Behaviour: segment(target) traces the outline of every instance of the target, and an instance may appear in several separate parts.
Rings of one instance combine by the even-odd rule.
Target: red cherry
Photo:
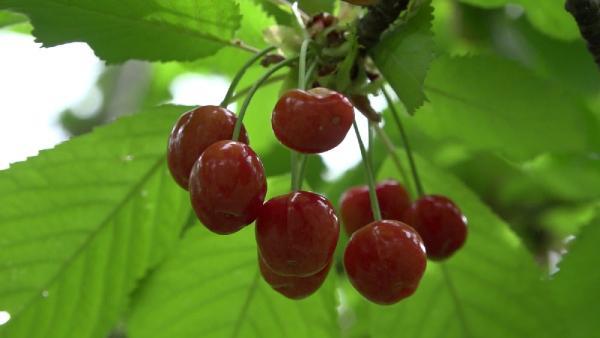
[[[263,166],[260,160],[251,148],[247,145],[239,142],[229,141],[220,141],[207,148],[197,161],[192,170],[189,187],[192,205],[200,221],[210,230],[219,234],[229,234],[237,231],[255,220],[261,208],[266,195],[267,185]]]
[[[354,117],[353,107],[349,100],[341,94],[321,87],[304,91],[296,89],[288,91],[279,100],[272,115],[272,126],[275,134],[281,143],[292,149],[304,153],[321,153],[332,149],[342,142],[351,127]]]
[[[302,190],[273,198],[264,204],[256,223],[256,237],[260,253],[268,267],[279,275],[304,277],[316,274],[324,268],[331,259],[337,244],[339,233],[338,219],[330,202],[324,196]]]
[[[189,178],[193,165],[205,149],[217,141],[231,139],[237,118],[233,113],[225,108],[217,106],[203,106],[185,113],[179,118],[170,135],[168,145],[168,165],[171,173],[177,183],[185,189],[188,190]],[[240,142],[249,143],[245,129],[243,127],[240,136]]]
[[[373,302],[384,305],[395,303],[413,294],[416,289],[425,270],[427,261],[425,248],[421,239],[415,230],[402,222],[390,220],[373,222],[355,232],[348,243],[344,256],[345,269],[352,284],[363,296]]]
[[[369,196],[369,190],[367,186],[358,186],[348,190],[341,196],[341,217],[348,236],[360,228],[374,221]],[[383,219],[396,220],[402,220],[405,212],[411,206],[410,197],[402,184],[392,180],[386,180],[376,185],[376,193]]]
[[[259,266],[261,274],[265,280],[274,290],[287,297],[296,300],[305,298],[317,291],[325,280],[332,265],[332,260],[322,270],[315,274],[307,277],[287,276],[282,276],[277,274],[267,266],[259,254]]]
[[[414,227],[418,232],[424,241],[427,252],[429,258],[436,261],[445,259],[449,257],[464,245],[467,235],[467,228],[466,219],[457,206],[449,199],[443,196],[433,195],[421,197],[405,212],[404,221]]]

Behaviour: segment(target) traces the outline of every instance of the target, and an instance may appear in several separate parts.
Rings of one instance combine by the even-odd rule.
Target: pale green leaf
[[[416,123],[435,138],[447,138],[461,141],[473,149],[480,150],[493,150],[511,158],[523,160],[544,152],[575,152],[593,149],[598,145],[598,121],[576,97],[558,87],[554,83],[539,78],[526,69],[511,61],[489,56],[451,58],[445,57],[435,60],[426,81],[426,92],[431,102],[415,115]]]
[[[596,317],[600,311],[600,293],[598,292],[600,284],[600,269],[596,268],[600,262],[600,255],[598,255],[598,244],[600,240],[600,218],[597,218],[582,230],[570,247],[568,254],[560,264],[560,270],[551,284],[550,288],[557,303],[562,306],[562,310],[565,314],[572,330],[563,337],[576,338],[595,338],[600,337],[600,326]]]
[[[0,329],[0,336],[10,338],[68,338],[105,337],[127,305],[129,294],[149,268],[157,264],[174,245],[190,210],[187,194],[174,184],[165,165],[166,140],[171,126],[185,107],[164,108],[122,119],[108,126],[67,142],[0,173],[0,291],[0,311],[7,311],[12,319]]]
[[[424,84],[428,69],[434,56],[433,52],[434,46],[431,25],[433,8],[428,4],[420,8],[418,13],[408,21],[398,25],[391,31],[386,34],[371,53],[377,66],[383,75],[393,88],[409,113],[411,114],[425,102]]]
[[[11,25],[19,23],[26,22],[28,18],[24,16],[16,13],[14,13],[7,11],[0,11],[0,28]]]
[[[481,7],[488,8],[495,8],[505,6],[509,4],[517,4],[523,7],[528,18],[532,25],[542,32],[556,39],[569,40],[573,40],[579,38],[579,31],[574,20],[564,8],[565,1],[559,0],[547,0],[543,1],[535,0],[461,0],[462,2]]]
[[[132,338],[210,337],[245,338],[283,337],[324,338],[338,336],[335,294],[333,279],[336,272],[333,268],[323,288],[305,300],[292,301],[273,291],[261,278],[257,264],[257,249],[252,225],[233,235],[221,236],[209,232],[200,225],[196,226],[188,232],[178,248],[146,282],[136,295],[128,325],[128,336]],[[268,180],[270,195],[284,193],[289,187],[289,176]]]
[[[166,0],[109,0],[105,1],[85,0],[76,1],[60,0],[0,0],[0,9],[5,8],[26,14],[35,28],[33,33],[39,42],[48,47],[75,41],[87,42],[94,50],[98,56],[110,62],[122,62],[129,59],[156,60],[164,61],[171,60],[191,60],[211,55],[230,42],[239,27],[240,17],[238,5],[234,1],[206,0],[201,1],[189,0],[170,1]]]

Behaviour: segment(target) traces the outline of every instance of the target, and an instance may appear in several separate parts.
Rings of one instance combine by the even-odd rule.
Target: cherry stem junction
[[[236,88],[243,76],[251,66],[253,66],[257,61],[270,52],[277,48],[270,46],[257,53],[244,64],[239,70],[233,79],[225,96],[223,100],[220,105],[221,107],[226,108],[231,100],[231,98],[234,94]]]
[[[372,164],[369,160],[369,155],[368,155],[357,125],[356,120],[353,120],[353,127],[358,141],[363,163],[366,172],[369,190],[369,196],[373,215],[375,221],[380,221],[382,218],[378,200],[377,199],[375,182],[373,169]]]
[[[382,91],[388,104],[388,106],[392,114],[393,119],[399,131],[407,156],[410,166],[416,188],[418,196],[424,196],[424,190],[421,182],[419,176],[413,154],[407,134],[397,111],[395,107],[394,102],[391,96],[385,87],[382,87]]]
[[[239,138],[244,117],[247,109],[253,97],[256,92],[274,73],[283,68],[297,61],[298,57],[287,59],[277,64],[266,72],[260,79],[256,81],[248,93],[245,99],[239,112],[238,118],[235,125],[232,140],[237,141]]]

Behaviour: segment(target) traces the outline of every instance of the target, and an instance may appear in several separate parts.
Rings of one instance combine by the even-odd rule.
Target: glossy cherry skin
[[[307,277],[287,276],[282,276],[277,274],[267,266],[259,254],[259,265],[260,271],[264,279],[274,290],[290,299],[298,300],[308,297],[319,289],[325,280],[333,262],[331,260],[322,270],[315,274]]]
[[[374,221],[369,195],[369,190],[367,186],[359,186],[348,189],[342,196],[340,201],[341,211],[341,219],[347,234],[350,235],[360,228]],[[376,193],[383,219],[396,220],[402,220],[406,211],[411,205],[410,197],[404,187],[398,182],[391,180],[385,180],[376,185]]]
[[[419,235],[413,228],[399,221],[384,220],[373,222],[355,232],[348,243],[344,255],[344,265],[349,279],[354,287],[366,298],[373,302],[384,305],[393,304],[413,294],[418,286],[426,267],[427,259],[424,245]]]
[[[299,191],[276,197],[265,203],[256,222],[256,237],[259,251],[265,263],[276,273],[283,276],[297,276],[304,277],[316,274],[324,268],[331,259],[336,247],[339,235],[339,226],[338,219],[330,202],[323,196],[311,192]]]
[[[178,120],[173,128],[168,141],[168,165],[171,173],[177,183],[185,189],[188,189],[190,173],[194,164],[207,147],[218,141],[231,139],[237,118],[233,113],[225,108],[217,106],[201,106],[191,111],[184,113]],[[240,141],[247,144],[249,143],[247,134],[243,127],[240,136]]]
[[[405,214],[404,221],[414,227],[418,232],[424,241],[429,259],[437,261],[448,258],[464,245],[468,233],[467,228],[466,218],[455,204],[449,199],[443,196],[435,195],[429,195],[421,198],[414,202]]]
[[[192,169],[189,187],[192,205],[200,221],[210,230],[219,234],[230,234],[253,222],[257,217],[265,198],[267,188],[267,184],[263,166],[260,160],[251,148],[247,145],[239,142],[229,141],[219,141],[206,149],[202,154]]]
[[[349,100],[341,94],[324,88],[315,88],[308,91],[304,91],[296,89],[286,92],[279,100],[274,109],[272,116],[272,127],[276,136],[281,143],[294,150],[304,153],[321,153],[334,148],[342,142],[352,125],[354,114],[353,106]]]

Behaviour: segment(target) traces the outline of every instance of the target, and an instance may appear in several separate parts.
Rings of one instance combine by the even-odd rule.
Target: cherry
[[[343,224],[347,234],[350,235],[360,228],[374,221],[369,196],[369,190],[367,186],[358,186],[348,190],[341,196],[341,216]],[[410,197],[404,187],[398,182],[391,180],[386,180],[376,185],[376,193],[383,219],[396,220],[401,221],[406,211],[411,205]]]
[[[341,94],[325,88],[318,87],[305,91],[296,89],[286,92],[279,100],[275,107],[272,117],[272,126],[275,134],[279,141],[290,148],[303,153],[322,153],[335,147],[342,142],[351,127],[354,117],[353,107],[349,100]]]
[[[233,113],[225,108],[217,106],[203,106],[185,113],[179,118],[170,135],[168,145],[168,165],[171,173],[177,183],[185,189],[188,189],[189,178],[193,165],[205,149],[217,141],[231,139],[237,118]],[[241,128],[240,141],[247,144],[249,143],[245,129]]]
[[[323,196],[311,192],[299,191],[276,197],[265,203],[256,222],[256,235],[259,251],[265,263],[276,273],[283,276],[297,276],[304,277],[316,274],[324,268],[331,259],[337,244],[339,233],[339,226],[338,219],[330,202]]]
[[[239,142],[229,141],[218,141],[206,149],[195,164],[192,170],[189,187],[192,205],[200,221],[210,230],[219,234],[229,234],[237,231],[255,220],[262,206],[266,193],[267,185],[263,166],[260,160],[251,148],[247,145]]]
[[[323,283],[327,276],[332,264],[331,259],[322,270],[313,275],[305,277],[289,276],[282,276],[277,274],[267,266],[259,254],[259,266],[261,274],[265,280],[274,290],[287,297],[296,300],[305,298],[317,291]]]
[[[411,207],[407,210],[404,217],[404,221],[413,226],[418,232],[424,241],[427,252],[429,258],[436,261],[445,259],[449,257],[464,245],[467,235],[467,228],[466,219],[457,206],[449,199],[443,196],[433,195],[429,195],[421,198],[414,202]]]
[[[425,270],[427,261],[425,248],[421,239],[415,230],[402,222],[389,220],[373,222],[355,232],[348,243],[344,255],[344,265],[350,281],[355,288],[366,298],[373,302],[384,305],[395,303],[413,294],[416,289]]]

